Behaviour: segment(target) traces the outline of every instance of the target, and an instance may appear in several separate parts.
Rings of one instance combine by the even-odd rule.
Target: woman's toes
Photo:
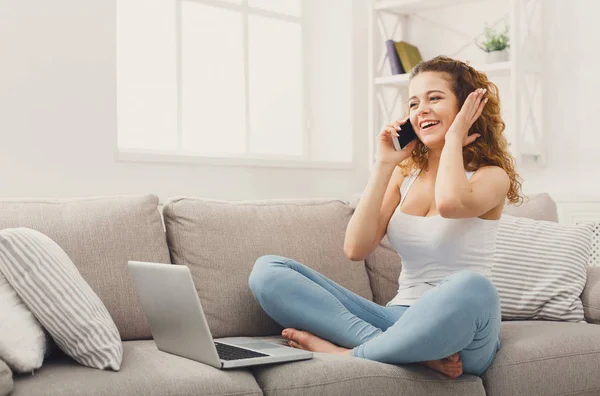
[[[288,344],[296,348],[303,349],[304,341],[303,343],[304,333],[295,329],[289,328],[288,329],[283,330],[282,335],[288,339]]]
[[[290,338],[290,335],[293,330],[294,329],[288,328],[287,328],[282,331],[282,336],[286,338]]]
[[[287,328],[282,331],[282,335],[289,340],[299,341],[297,339],[298,331],[295,329],[291,328]]]
[[[288,345],[294,348],[301,349],[305,349],[303,348],[296,342],[292,340],[288,340]]]
[[[462,366],[455,366],[453,367],[447,367],[446,369],[448,377],[449,376],[452,378],[456,378],[462,374]]]
[[[442,359],[441,360],[429,361],[423,363],[427,366],[447,376],[454,379],[458,377],[462,374],[462,361],[454,362],[447,359]]]

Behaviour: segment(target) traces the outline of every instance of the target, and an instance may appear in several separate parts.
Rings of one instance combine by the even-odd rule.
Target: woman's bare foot
[[[302,331],[291,328],[283,329],[282,335],[288,340],[288,345],[295,348],[315,352],[319,352],[350,356],[352,350],[337,346],[330,342],[320,338],[306,331]],[[458,377],[462,374],[462,362],[459,357],[458,352],[444,359],[422,362],[422,364],[432,369],[448,376],[454,379]]]
[[[306,331],[302,331],[291,328],[283,329],[282,335],[288,339],[288,345],[295,348],[316,352],[320,352],[343,355],[350,355],[351,350],[337,346],[330,342],[320,338]]]
[[[463,373],[462,368],[462,361],[461,361],[458,353],[456,353],[444,359],[422,362],[420,363],[449,377],[455,379]]]

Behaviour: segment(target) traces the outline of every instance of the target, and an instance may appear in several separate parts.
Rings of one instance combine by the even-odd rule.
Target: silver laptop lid
[[[195,360],[219,368],[223,366],[219,357],[194,284],[188,266],[128,261],[128,268],[139,297],[152,334],[158,349],[170,353]]]

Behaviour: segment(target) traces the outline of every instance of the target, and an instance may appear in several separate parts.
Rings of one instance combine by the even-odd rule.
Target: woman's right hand
[[[408,121],[399,119],[387,125],[378,136],[377,159],[379,163],[391,164],[395,165],[403,161],[409,157],[417,145],[417,139],[414,139],[400,151],[396,151],[392,139],[396,139],[399,133],[398,127],[406,123]]]

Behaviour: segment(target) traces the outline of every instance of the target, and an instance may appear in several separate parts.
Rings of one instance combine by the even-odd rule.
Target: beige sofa
[[[127,260],[184,264],[190,267],[214,337],[250,336],[282,343],[281,328],[262,312],[248,287],[248,277],[255,260],[263,254],[279,254],[301,261],[362,296],[384,305],[395,293],[401,262],[385,240],[365,261],[355,262],[347,259],[342,251],[345,228],[354,210],[350,202],[339,200],[285,200],[235,203],[191,198],[173,198],[164,204],[164,225],[156,196],[149,195],[59,200],[0,200],[0,227],[32,227],[52,237],[70,256],[83,276],[105,304],[120,331],[124,344],[123,363],[120,372],[104,371],[84,367],[56,352],[33,374],[11,376],[5,365],[0,364],[0,393],[12,391],[13,395],[342,395],[600,395],[600,268],[589,268],[587,286],[582,296],[587,320],[597,324],[582,324],[551,322],[504,322],[501,335],[502,347],[490,369],[481,377],[464,374],[456,381],[418,365],[395,366],[362,359],[317,353],[313,360],[226,371],[157,351],[126,269]],[[556,207],[547,194],[539,194],[522,207],[505,209],[510,214],[557,221]]]

